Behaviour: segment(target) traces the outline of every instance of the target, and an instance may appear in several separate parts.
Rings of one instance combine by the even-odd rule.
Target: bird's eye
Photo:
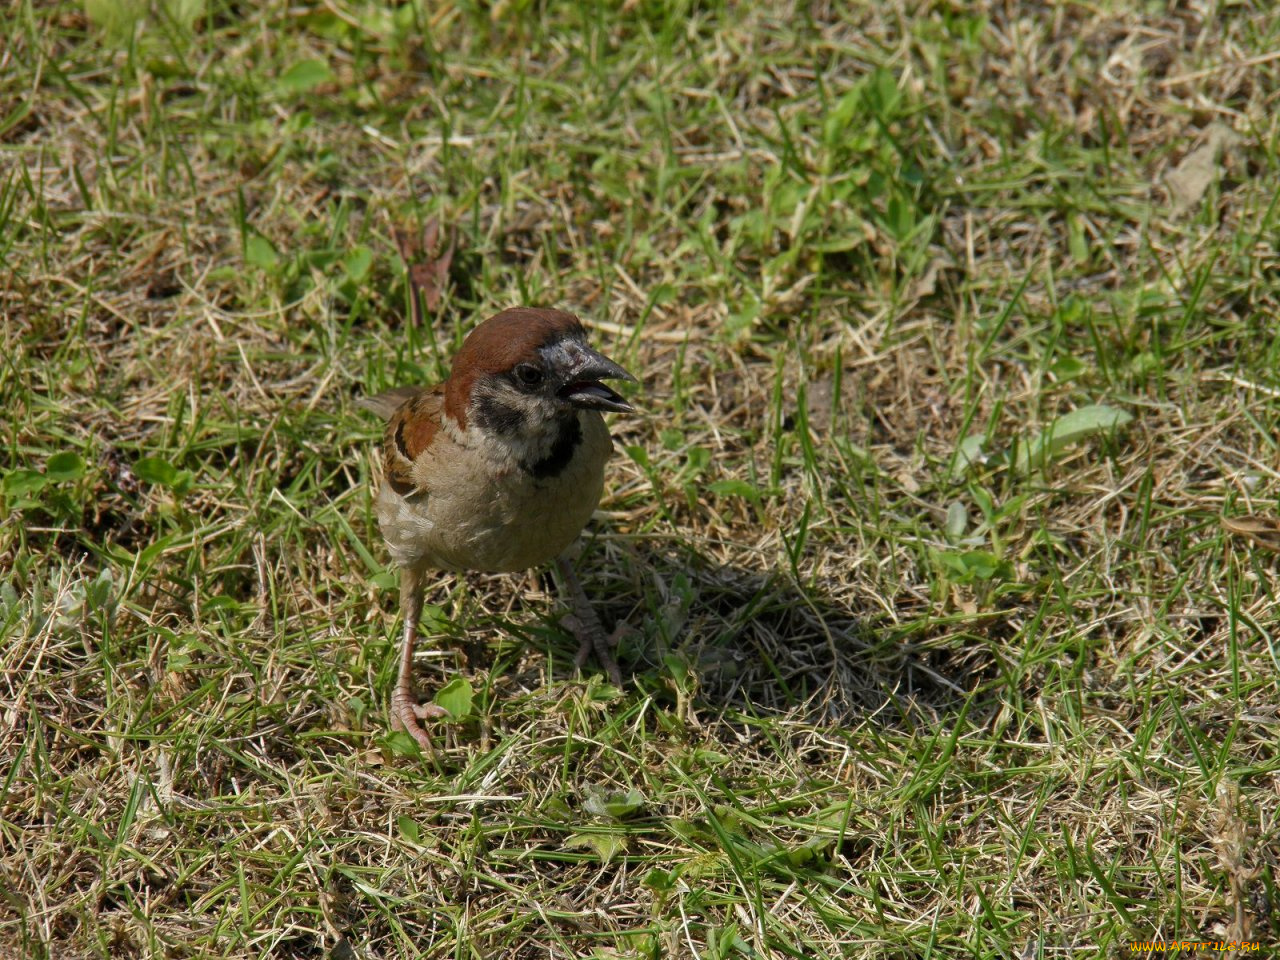
[[[543,375],[542,371],[532,364],[526,363],[521,363],[515,367],[514,372],[518,380],[524,385],[530,387],[535,386],[541,383],[543,379]]]

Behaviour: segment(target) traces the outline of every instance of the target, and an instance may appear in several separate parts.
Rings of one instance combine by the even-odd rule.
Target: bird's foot
[[[422,720],[437,718],[447,715],[447,710],[434,703],[419,704],[415,702],[410,690],[397,689],[393,693],[391,701],[391,720],[393,728],[409,733],[422,749],[431,755],[435,753],[433,741],[421,724]]]
[[[627,622],[619,623],[611,633],[606,634],[598,618],[592,612],[584,617],[575,613],[567,614],[561,622],[579,641],[579,647],[575,657],[575,668],[581,670],[593,652],[597,661],[615,685],[621,687],[623,683],[621,672],[613,653],[621,638],[638,632]]]

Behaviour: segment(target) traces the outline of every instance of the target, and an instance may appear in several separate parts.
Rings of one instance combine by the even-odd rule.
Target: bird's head
[[[606,380],[636,381],[629,372],[588,345],[584,327],[576,316],[562,311],[534,308],[509,308],[483,322],[470,333],[456,356],[446,389],[446,412],[463,428],[470,424],[504,435],[540,430],[578,410],[630,412],[634,409],[626,399],[602,382]]]

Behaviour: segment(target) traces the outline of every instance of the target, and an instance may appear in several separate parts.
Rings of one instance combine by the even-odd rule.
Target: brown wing
[[[439,429],[444,397],[443,387],[428,389],[401,388],[380,395],[376,400],[387,398],[387,403],[392,402],[392,394],[402,398],[391,414],[384,435],[383,450],[385,482],[400,496],[422,493],[414,479],[413,464],[432,441]]]
[[[371,397],[361,397],[356,400],[357,405],[376,414],[385,420],[390,420],[394,413],[407,401],[429,390],[431,388],[416,386],[414,387],[395,387]]]

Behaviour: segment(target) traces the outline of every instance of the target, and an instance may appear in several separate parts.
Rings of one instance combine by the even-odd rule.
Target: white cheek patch
[[[478,386],[469,411],[467,430],[460,437],[461,444],[477,452],[503,469],[515,469],[519,464],[536,462],[547,456],[559,434],[562,405],[541,393],[527,393],[500,379],[495,379]]]
[[[525,392],[504,381],[486,383],[476,390],[471,404],[472,416],[477,418],[481,423],[500,433],[513,432],[521,420],[526,424],[534,424],[554,413],[555,407],[542,394]]]

